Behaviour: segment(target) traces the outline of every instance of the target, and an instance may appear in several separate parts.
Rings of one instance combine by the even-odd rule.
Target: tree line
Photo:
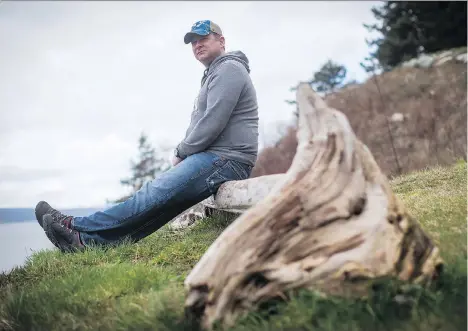
[[[421,55],[448,49],[467,46],[467,1],[383,1],[381,6],[374,6],[371,10],[377,22],[373,24],[363,24],[364,28],[371,32],[377,31],[379,36],[372,40],[365,40],[371,52],[359,65],[367,72],[382,70],[389,71],[406,61]],[[316,91],[326,94],[330,93],[349,84],[355,83],[355,81],[346,81],[347,68],[329,58],[312,77],[308,82]],[[290,104],[295,104],[294,100],[285,100]],[[291,91],[296,89],[292,86]]]

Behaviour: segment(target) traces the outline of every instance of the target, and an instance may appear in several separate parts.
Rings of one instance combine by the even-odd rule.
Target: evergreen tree
[[[150,143],[146,134],[143,131],[140,135],[138,142],[138,149],[139,153],[137,161],[130,160],[132,173],[131,177],[125,178],[120,180],[121,184],[125,186],[129,186],[132,190],[132,194],[139,190],[147,181],[154,179],[157,174],[166,171],[166,161],[163,157],[158,157],[155,150]],[[125,196],[114,201],[116,203],[124,201],[131,196]]]
[[[323,64],[319,71],[318,71],[313,74],[313,78],[305,82],[309,84],[315,91],[324,93],[326,94],[334,92],[337,88],[342,87],[346,85],[344,82],[347,73],[347,69],[342,65],[336,63],[329,59],[325,64]],[[293,114],[297,119],[299,115],[298,112],[299,111],[298,106],[296,100],[285,100],[286,104],[295,105],[295,110]],[[290,92],[295,92],[299,83],[297,85],[290,88]],[[356,83],[356,81],[351,81],[348,83]]]
[[[371,25],[363,25],[370,31],[378,31],[382,36],[367,43],[370,47],[375,45],[375,49],[370,56],[376,58],[383,69],[388,70],[409,59],[416,57],[422,53],[430,53],[445,49],[466,46],[467,42],[467,3],[459,1],[420,1],[416,2],[400,1],[387,1],[380,7],[372,7],[372,12],[379,23]]]
[[[345,79],[347,72],[346,68],[342,65],[335,63],[329,59],[320,69],[320,70],[314,73],[313,78],[309,83],[316,91],[326,93],[326,94],[334,92],[336,88],[341,87]]]

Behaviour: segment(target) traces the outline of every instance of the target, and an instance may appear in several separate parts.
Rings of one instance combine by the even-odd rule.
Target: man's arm
[[[237,103],[246,82],[244,69],[234,63],[227,62],[220,65],[220,67],[214,75],[208,86],[207,99],[207,107],[204,116],[200,119],[191,132],[177,147],[181,158],[185,158],[190,155],[203,151],[215,140],[225,127],[229,119],[231,114]]]

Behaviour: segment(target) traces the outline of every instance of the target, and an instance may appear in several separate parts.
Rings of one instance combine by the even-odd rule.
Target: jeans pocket
[[[206,182],[208,188],[211,194],[216,194],[220,186],[224,183],[228,181],[240,180],[248,178],[248,171],[240,165],[236,164],[237,162],[230,160],[225,160],[224,158],[225,162],[220,163],[220,165],[214,172],[214,173],[207,177]]]
[[[222,168],[221,168],[217,170],[206,179],[206,183],[209,190],[212,195],[216,194],[216,193],[219,188],[224,182],[228,181],[228,179],[223,176],[221,172]]]
[[[236,161],[230,160],[229,162],[228,160],[228,165],[237,175],[237,179],[235,180],[242,180],[246,179],[250,176],[251,168],[251,167],[245,164]]]

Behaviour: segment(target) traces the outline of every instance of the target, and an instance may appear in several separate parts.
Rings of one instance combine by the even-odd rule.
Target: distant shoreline
[[[21,223],[36,222],[36,220],[0,220],[0,225],[4,224]]]
[[[0,224],[4,224],[22,222],[29,222],[27,220],[34,220],[36,219],[34,211],[34,208],[0,208]],[[105,207],[81,208],[60,209],[60,211],[65,214],[69,215],[78,216],[86,216],[109,207],[109,206]]]

